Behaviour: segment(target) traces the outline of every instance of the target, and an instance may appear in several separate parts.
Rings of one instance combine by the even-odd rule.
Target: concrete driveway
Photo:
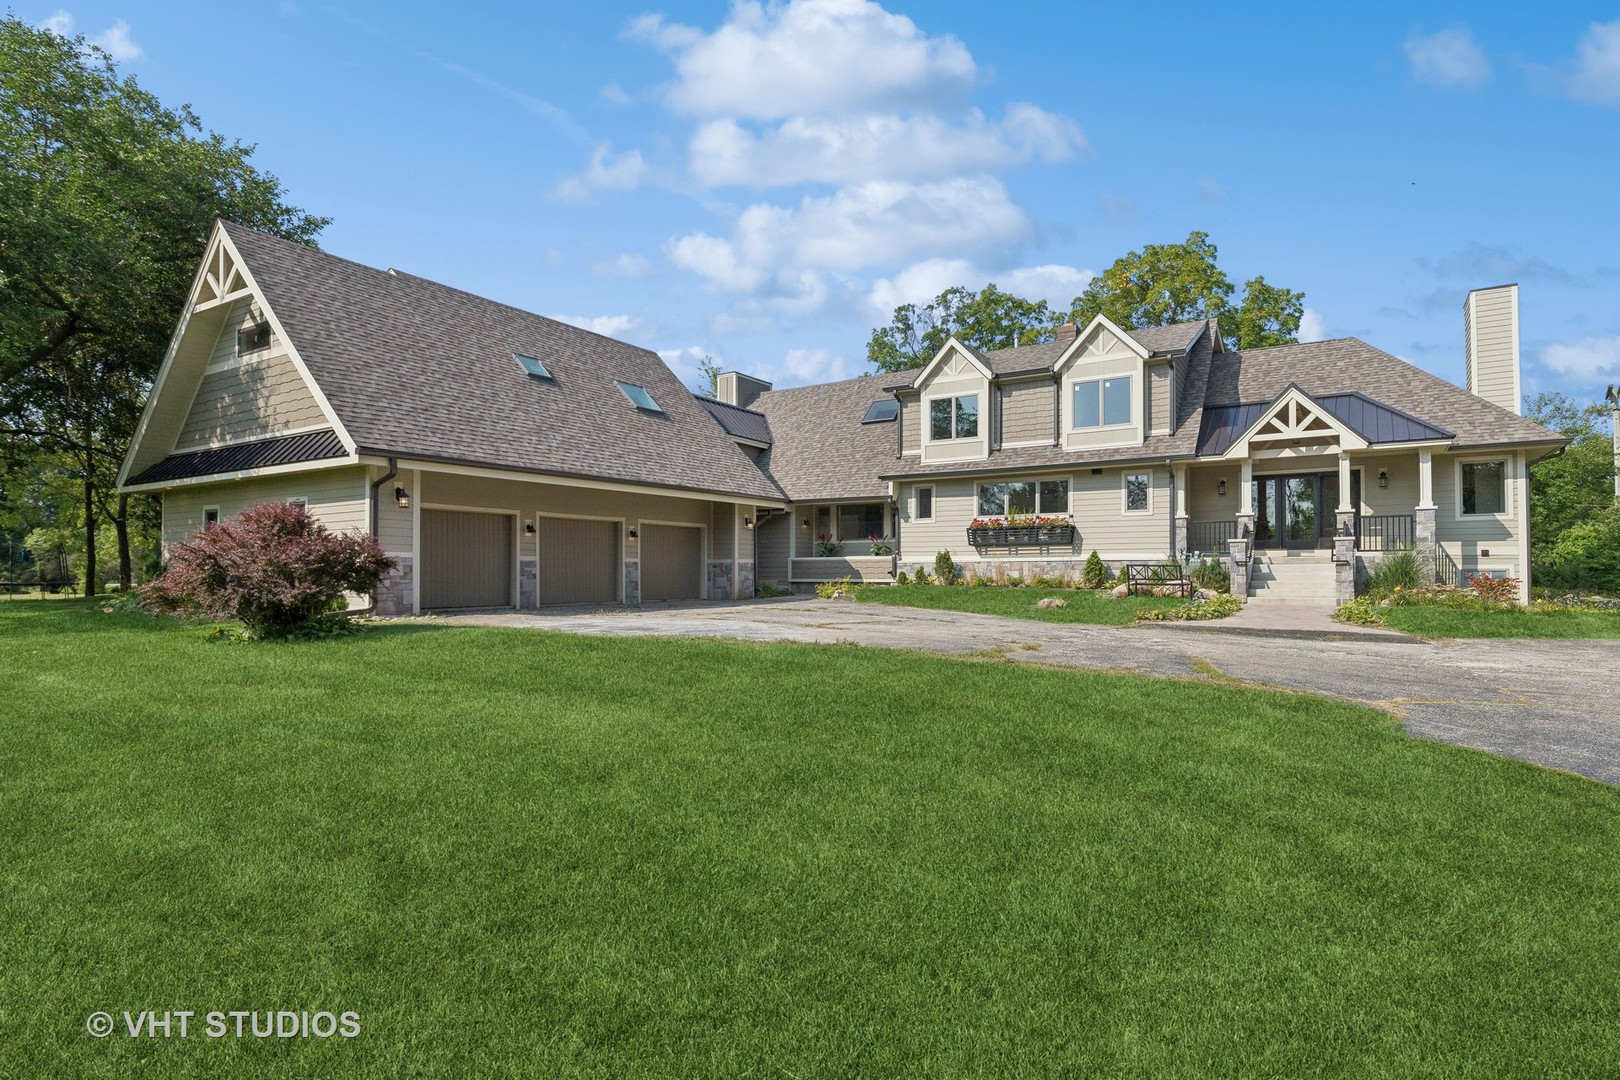
[[[629,610],[550,609],[539,612],[455,615],[446,621],[602,635],[708,636],[756,641],[845,642],[955,654],[1000,654],[1008,659],[1176,677],[1221,677],[1351,699],[1396,713],[1414,735],[1481,749],[1620,784],[1620,697],[1611,686],[1619,647],[1614,641],[1480,640],[1430,644],[1398,634],[1353,635],[1281,634],[1209,627],[1108,627],[1059,625],[965,613],[926,610],[857,602],[792,598],[731,603],[680,604]]]

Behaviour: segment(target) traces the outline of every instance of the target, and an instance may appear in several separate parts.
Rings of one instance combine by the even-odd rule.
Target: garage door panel
[[[643,524],[640,530],[642,600],[647,601],[698,599],[702,597],[702,582],[704,571],[703,530],[693,527]]]
[[[619,585],[622,562],[619,551],[620,522],[543,516],[538,519],[538,558],[539,600],[541,604],[611,603],[619,600]]]
[[[514,561],[512,517],[502,514],[448,511],[423,509],[421,513],[421,607],[431,608],[510,607]]]

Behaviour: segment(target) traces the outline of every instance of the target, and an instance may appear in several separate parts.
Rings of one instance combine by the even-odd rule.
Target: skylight
[[[899,402],[891,398],[877,400],[871,403],[863,419],[862,423],[875,423],[895,420],[898,414]]]
[[[664,412],[647,390],[642,386],[617,380],[618,387],[636,408],[659,413]]]
[[[542,362],[537,358],[522,354],[514,354],[517,361],[524,370],[531,376],[543,379],[552,379],[552,375]]]

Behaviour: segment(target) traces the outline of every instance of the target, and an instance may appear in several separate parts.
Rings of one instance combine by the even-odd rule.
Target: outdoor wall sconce
[[[628,539],[633,540],[638,539],[638,533],[637,529],[632,527],[628,531],[627,535]]]
[[[1378,486],[1381,488],[1387,488],[1389,485],[1389,478],[1387,470],[1381,469],[1378,476]]]
[[[410,495],[406,488],[402,486],[396,486],[394,490],[394,496],[397,506],[402,509],[408,509],[411,504]]]
[[[1226,480],[1223,478],[1218,481],[1217,490],[1218,495],[1223,496],[1226,494]]]
[[[808,517],[804,517],[801,522],[802,528],[809,529],[811,525],[810,519]]]
[[[525,534],[531,536],[536,534],[536,525],[532,522],[525,522],[524,529]]]
[[[754,525],[751,517],[745,517],[743,523],[745,529],[752,530]]]

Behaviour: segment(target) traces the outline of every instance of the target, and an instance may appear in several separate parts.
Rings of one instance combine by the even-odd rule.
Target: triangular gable
[[[1052,370],[1059,371],[1076,359],[1091,355],[1101,355],[1115,351],[1114,343],[1122,343],[1126,349],[1145,361],[1149,358],[1149,352],[1125,331],[1102,314],[1097,314],[1053,363]]]
[[[1273,403],[1261,411],[1259,415],[1221,456],[1229,459],[1248,457],[1256,450],[1283,449],[1307,441],[1314,443],[1324,439],[1332,439],[1340,450],[1358,450],[1367,448],[1368,442],[1294,384],[1289,384]]]
[[[285,356],[320,412],[321,421],[334,431],[351,457],[355,454],[355,444],[304,363],[221,222],[216,222],[186,305],[167,350],[119,474],[119,485],[126,484],[131,475],[144,471],[173,452],[194,405],[216,347],[233,314],[246,302],[269,324],[273,337],[284,345]]]
[[[985,364],[976,351],[960,343],[952,335],[931,361],[919,373],[911,385],[911,389],[919,389],[932,379],[939,370],[949,364],[956,363],[955,357],[962,358],[961,364],[975,369],[979,375],[988,380],[994,377],[989,367]]]

